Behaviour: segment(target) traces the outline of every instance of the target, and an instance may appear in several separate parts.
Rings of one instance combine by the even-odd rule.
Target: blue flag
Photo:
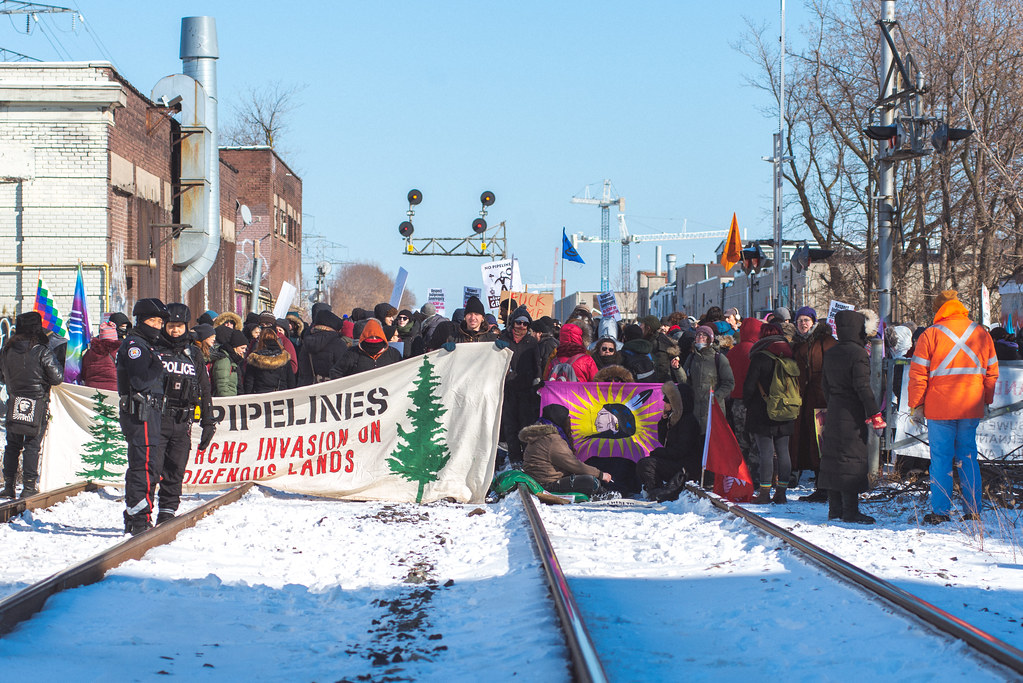
[[[563,242],[562,255],[565,260],[576,262],[582,264],[586,264],[568,238],[563,226]]]

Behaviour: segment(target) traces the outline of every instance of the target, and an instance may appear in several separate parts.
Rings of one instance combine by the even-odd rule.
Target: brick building
[[[179,188],[176,179],[180,163],[177,154],[180,129],[171,109],[157,106],[104,62],[64,62],[56,63],[0,63],[0,302],[9,314],[32,309],[37,276],[42,275],[62,316],[69,315],[77,264],[82,262],[91,321],[95,327],[102,311],[121,310],[129,313],[136,299],[155,296],[167,301],[181,300],[179,271],[172,263],[173,224],[178,223]],[[207,306],[219,311],[229,308],[234,288],[234,239],[236,174],[221,166],[221,242],[218,255],[205,280],[188,293],[188,302],[196,315]]]
[[[249,208],[253,217],[250,225],[237,227],[237,246],[239,254],[236,275],[239,305],[249,309],[251,298],[251,263],[254,242],[258,240],[260,254],[263,261],[261,287],[265,289],[261,298],[276,297],[285,281],[301,288],[302,200],[302,181],[280,157],[269,146],[221,147],[221,160],[237,171],[237,191],[238,201]]]

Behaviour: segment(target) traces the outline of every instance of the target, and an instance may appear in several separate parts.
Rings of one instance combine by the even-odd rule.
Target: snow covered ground
[[[494,505],[346,503],[256,490],[180,534],[177,540],[115,570],[100,584],[68,591],[51,599],[44,611],[0,640],[0,677],[5,680],[163,680],[169,674],[191,680],[273,680],[568,681],[567,654],[516,495]],[[982,664],[962,645],[936,635],[798,559],[785,545],[687,495],[678,501],[650,507],[542,506],[540,510],[612,681],[685,680],[1004,680],[1008,673]],[[1019,560],[1013,556],[1016,527],[985,512],[989,535],[982,538],[960,528],[917,527],[906,503],[864,507],[880,519],[876,527],[825,523],[826,506],[794,502],[785,506],[751,506],[780,524],[1022,647]],[[112,491],[81,495],[0,528],[0,595],[6,595],[120,539],[120,505]],[[202,501],[187,496],[182,507]]]

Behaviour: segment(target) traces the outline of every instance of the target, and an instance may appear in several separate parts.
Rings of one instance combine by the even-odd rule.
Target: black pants
[[[42,440],[46,429],[45,419],[42,428],[37,435],[29,436],[13,433],[8,429],[3,461],[3,471],[5,482],[13,486],[18,472],[19,456],[21,456],[23,463],[23,485],[28,486],[36,486],[38,479],[38,464]]]
[[[160,448],[163,454],[159,482],[160,486],[158,497],[160,512],[175,512],[179,504],[183,478],[191,450],[190,432],[191,421],[178,422],[170,415],[164,414],[162,418]]]
[[[684,469],[681,462],[657,456],[652,452],[650,456],[643,458],[637,462],[636,467],[638,479],[645,490],[649,491],[663,486]]]
[[[146,422],[139,422],[122,410],[119,416],[121,429],[127,443],[127,452],[128,466],[125,476],[125,504],[129,515],[145,515],[148,519],[154,507],[154,492],[163,468],[163,451],[161,447],[161,415],[154,412]]]
[[[600,488],[601,484],[596,478],[590,475],[569,475],[553,482],[543,485],[546,490],[553,493],[569,493],[573,492],[580,493],[590,496],[594,495]]]
[[[523,447],[518,435],[521,429],[536,422],[539,417],[539,399],[535,393],[529,394],[510,392],[506,392],[503,403],[501,428],[508,447],[509,459],[514,463],[521,463],[523,459]]]
[[[858,497],[857,493],[834,491],[836,490],[828,490],[829,519],[843,518],[846,522],[855,517],[859,514]]]

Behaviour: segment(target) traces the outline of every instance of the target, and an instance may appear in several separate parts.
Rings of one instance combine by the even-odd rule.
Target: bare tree
[[[287,84],[278,81],[260,86],[249,87],[240,98],[231,105],[233,119],[221,129],[222,144],[233,146],[268,146],[281,153],[279,147],[290,126],[289,116],[300,106],[299,96],[304,89],[304,85]]]
[[[396,282],[378,266],[370,263],[347,263],[340,269],[329,285],[331,307],[339,315],[350,312],[355,308],[361,308],[371,311],[379,303],[388,302]],[[416,297],[407,289],[403,294],[400,308],[412,309],[416,303]]]

